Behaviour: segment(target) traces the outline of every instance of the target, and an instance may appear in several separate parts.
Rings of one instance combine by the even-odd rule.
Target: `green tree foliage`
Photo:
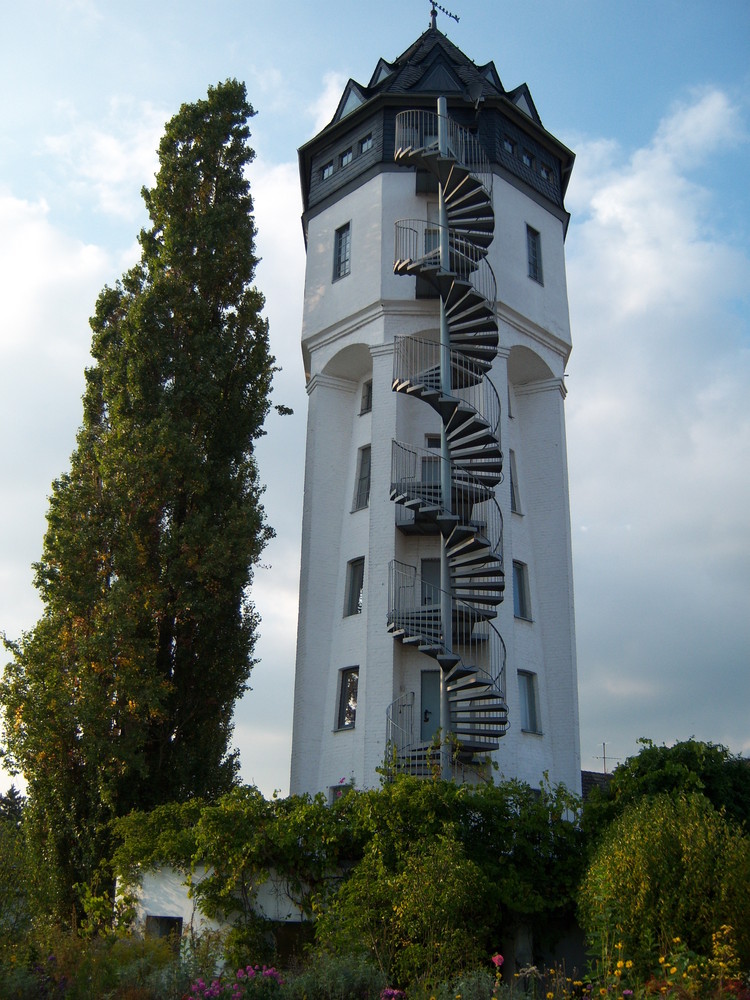
[[[606,790],[595,788],[587,801],[583,816],[584,829],[595,841],[627,807],[645,797],[666,793],[679,795],[700,792],[718,809],[725,810],[727,818],[750,827],[750,762],[733,754],[724,746],[692,739],[676,743],[670,747],[657,745],[643,738],[641,751],[616,769]]]
[[[232,81],[209,89],[207,98],[183,107],[168,124],[159,148],[160,167],[154,188],[142,191],[152,225],[140,232],[141,259],[115,287],[102,290],[92,322],[94,364],[86,373],[83,422],[69,471],[53,484],[42,557],[35,570],[45,613],[32,632],[10,647],[13,655],[0,690],[8,762],[27,777],[30,835],[50,879],[52,911],[70,914],[73,884],[89,880],[110,849],[107,824],[112,817],[195,796],[217,797],[234,785],[239,761],[230,748],[233,705],[247,687],[258,621],[247,596],[253,567],[272,532],[266,524],[253,449],[268,410],[273,367],[261,294],[251,284],[256,263],[252,203],[245,171],[254,154],[248,146],[250,107],[242,84]]]
[[[477,965],[482,957],[489,930],[486,920],[490,907],[491,887],[479,866],[468,858],[463,845],[452,830],[447,829],[442,834],[411,843],[395,867],[387,866],[377,840],[371,841],[362,859],[322,913],[316,926],[316,938],[323,948],[333,953],[359,953],[364,948],[372,954],[389,982],[405,986],[419,981],[434,984],[455,975],[457,970]]]
[[[519,782],[471,786],[401,777],[379,789],[347,794],[327,805],[321,796],[265,800],[255,788],[236,789],[213,804],[165,805],[148,814],[135,813],[118,821],[115,865],[122,877],[136,881],[140,866],[165,862],[190,875],[200,871],[191,889],[204,915],[229,918],[234,924],[230,944],[234,958],[262,960],[272,927],[256,913],[257,890],[273,871],[280,881],[279,888],[305,917],[317,913],[316,933],[320,947],[330,955],[353,949],[376,958],[382,970],[403,984],[427,976],[451,975],[498,948],[500,934],[509,938],[520,923],[531,926],[540,945],[553,920],[571,914],[582,863],[581,838],[577,823],[578,800],[559,787],[534,790]]]
[[[13,784],[6,794],[0,793],[0,965],[5,957],[4,950],[17,943],[27,931],[30,921],[27,885],[28,880],[23,823],[24,800]]]
[[[615,943],[622,942],[624,954],[645,969],[657,967],[659,957],[670,953],[674,937],[698,954],[711,955],[713,933],[726,923],[735,929],[739,954],[745,968],[750,961],[750,839],[736,824],[728,823],[702,793],[649,796],[628,806],[608,830],[597,851],[580,889],[579,908],[580,920],[597,954],[614,955]]]

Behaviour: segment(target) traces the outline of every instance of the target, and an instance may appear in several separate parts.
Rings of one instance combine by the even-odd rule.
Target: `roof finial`
[[[432,6],[431,15],[431,29],[437,30],[437,10],[439,10],[443,13],[457,22],[459,22],[459,16],[452,13],[437,3],[437,0],[430,0]]]

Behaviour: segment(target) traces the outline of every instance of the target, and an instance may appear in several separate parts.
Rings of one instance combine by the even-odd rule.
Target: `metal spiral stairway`
[[[441,266],[439,225],[421,220],[404,220],[396,224],[395,274],[421,276],[436,289],[443,303],[449,336],[449,358],[442,359],[450,371],[450,392],[441,388],[441,345],[431,340],[408,337],[395,339],[393,389],[427,403],[439,414],[446,435],[450,465],[450,497],[442,497],[441,477],[422,475],[426,461],[437,462],[436,453],[393,442],[391,499],[437,526],[443,537],[450,575],[451,630],[442,628],[440,592],[419,580],[416,568],[398,562],[391,565],[388,627],[394,637],[436,660],[444,673],[450,708],[450,726],[464,760],[496,749],[508,723],[503,689],[506,647],[492,622],[503,597],[502,517],[493,492],[502,477],[502,453],[499,440],[500,404],[489,374],[498,344],[495,279],[486,257],[494,232],[490,169],[476,138],[447,119],[447,153],[437,150],[438,118],[433,112],[410,111],[397,116],[395,161],[401,165],[416,165],[431,172],[440,183],[446,208],[448,267]],[[446,632],[453,638],[449,647],[445,640]]]

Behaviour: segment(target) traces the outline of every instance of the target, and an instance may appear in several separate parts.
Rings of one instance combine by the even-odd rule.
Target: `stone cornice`
[[[359,385],[358,381],[343,378],[326,374],[319,373],[311,377],[306,386],[306,391],[309,397],[317,387],[337,390],[350,393],[354,393]]]
[[[514,385],[514,392],[516,396],[531,395],[539,393],[549,392],[557,390],[564,400],[567,394],[567,390],[563,378],[551,378],[522,384]]]

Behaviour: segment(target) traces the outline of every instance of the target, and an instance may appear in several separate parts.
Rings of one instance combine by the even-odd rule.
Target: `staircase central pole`
[[[446,548],[446,540],[443,536],[441,548],[441,619],[443,634],[443,644],[447,651],[452,651],[452,606],[450,570]],[[441,391],[443,395],[452,395],[450,352],[450,337],[444,299],[441,293],[440,300],[440,367]],[[451,462],[446,429],[444,424],[441,431],[441,505],[444,511],[452,513]],[[450,271],[450,250],[447,211],[445,200],[444,185],[440,182],[439,193],[440,268],[444,272]],[[445,97],[439,97],[437,102],[439,155],[445,158],[448,154],[448,134],[447,101]],[[445,671],[441,670],[441,686],[440,721],[442,742],[444,748],[450,731],[450,709]],[[441,776],[448,780],[451,776],[451,758],[441,747]]]

